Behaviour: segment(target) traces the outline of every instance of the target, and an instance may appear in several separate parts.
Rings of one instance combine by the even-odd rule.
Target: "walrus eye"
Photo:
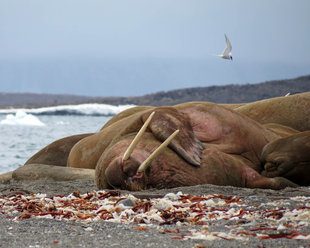
[[[152,154],[140,165],[137,171],[136,176],[139,177],[139,174],[143,173],[149,166],[152,161],[168,146],[171,141],[179,132],[179,130],[177,130],[167,138]]]
[[[155,113],[156,112],[152,112],[146,121],[137,134],[125,152],[123,156],[122,161],[124,161],[128,159],[132,153],[136,146],[139,140],[140,140],[148,125]]]

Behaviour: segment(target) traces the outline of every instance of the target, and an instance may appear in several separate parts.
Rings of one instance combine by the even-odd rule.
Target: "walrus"
[[[55,141],[45,147],[31,157],[26,161],[24,165],[33,164],[41,164],[59,166],[63,166],[63,167],[67,166],[67,160],[70,152],[72,148],[77,142],[86,137],[92,135],[92,133],[88,133],[86,134],[82,134],[69,136]]]
[[[98,188],[119,188],[132,190],[152,188],[173,187],[211,183],[211,184],[278,189],[288,186],[297,186],[285,178],[268,178],[258,174],[262,170],[259,157],[264,146],[271,141],[279,138],[279,134],[274,133],[258,123],[241,114],[215,104],[207,103],[187,103],[173,107],[161,107],[139,112],[110,124],[106,129],[118,129],[121,133],[107,145],[95,166],[95,180]],[[156,159],[152,158],[147,169],[140,169],[159,145],[159,141],[165,141],[176,129],[179,133],[171,140],[168,148],[164,151]],[[152,114],[154,118],[149,121],[147,130],[130,154],[126,155],[131,143],[134,143],[136,133]],[[125,133],[118,128],[126,123]],[[82,141],[91,140],[95,137],[91,136]],[[105,131],[104,127],[101,132]]]
[[[262,124],[275,123],[290,127],[296,130],[301,131],[305,131],[310,130],[310,92],[306,92],[298,94],[272,98],[245,104],[240,106],[233,109],[237,112],[247,116],[252,119],[257,121]]]
[[[206,102],[190,102],[168,107],[139,106],[124,111],[110,119],[97,133],[85,135],[69,145],[64,153],[60,152],[60,156],[55,156],[53,163],[63,166],[67,160],[67,167],[95,169],[95,181],[98,188],[121,188],[135,190],[155,187],[162,188],[210,183],[212,184],[279,189],[289,186],[296,186],[298,179],[293,182],[284,177],[277,177],[269,178],[261,174],[264,169],[260,156],[264,147],[269,143],[283,137],[298,133],[294,128],[305,129],[309,123],[308,117],[302,115],[309,103],[308,93],[292,96],[270,99],[270,105],[266,104],[267,100],[257,102],[258,113],[263,111],[267,116],[266,120],[262,114],[251,115],[255,105],[249,104],[223,105]],[[297,117],[289,123],[283,116],[289,113],[290,108]],[[45,152],[40,152],[35,156],[42,164],[48,157]],[[277,101],[289,101],[292,106],[287,109],[281,108]],[[140,134],[141,139],[136,142],[135,146],[130,145],[144,126],[145,131]],[[152,154],[168,140],[166,147],[155,156]],[[262,106],[266,106],[273,115],[264,112]],[[290,100],[299,98],[303,95],[302,101]],[[52,153],[56,150],[50,149],[45,151]],[[251,105],[251,108],[240,108]],[[128,145],[132,150],[128,153]],[[54,147],[57,151],[57,141]],[[297,107],[301,101],[301,107]]]
[[[122,119],[118,119],[114,122],[107,123],[101,130],[101,131],[83,139],[73,146],[68,158],[68,167],[89,168],[95,169],[100,156],[110,146],[129,134],[138,132],[151,112],[156,112],[156,113],[148,128],[156,138],[162,141],[168,137],[177,128],[181,129],[179,135],[171,142],[170,146],[187,161],[193,165],[199,165],[200,161],[199,156],[202,150],[201,142],[206,142],[210,145],[216,146],[217,148],[229,153],[243,153],[248,152],[248,156],[254,156],[257,161],[262,148],[268,142],[279,137],[279,135],[265,128],[260,124],[246,117],[231,110],[213,103],[203,102],[191,102],[169,107],[148,108],[145,110],[136,112]],[[251,137],[251,135],[256,137],[252,139],[257,143],[252,145],[253,149],[249,153],[245,147],[248,145],[245,141],[245,137]],[[244,127],[243,131],[239,126],[240,122]],[[221,136],[221,132],[227,134]]]
[[[269,177],[284,177],[294,182],[304,186],[310,185],[310,131],[305,131],[287,137],[281,138],[269,143],[263,148],[261,158],[262,163],[265,169],[262,171],[262,175]]]
[[[192,166],[179,156],[171,149],[165,149],[142,174],[137,173],[145,156],[149,155],[155,149],[154,145],[161,143],[149,133],[143,135],[143,142],[139,143],[130,160],[122,163],[122,159],[116,149],[126,148],[131,140],[124,140],[115,146],[116,150],[111,150],[108,157],[103,156],[100,160],[99,164],[104,166],[103,161],[109,163],[105,171],[99,166],[96,168],[95,177],[96,184],[98,188],[113,188],[131,190],[135,191],[152,188],[168,188],[206,184],[210,184],[226,186],[230,185],[238,187],[257,188],[281,189],[289,186],[294,187],[297,185],[282,177],[268,178],[261,175],[253,168],[252,162],[239,155],[235,155],[222,152],[214,148],[207,148],[203,150],[201,158],[201,165],[197,167]],[[144,154],[140,154],[141,150]]]

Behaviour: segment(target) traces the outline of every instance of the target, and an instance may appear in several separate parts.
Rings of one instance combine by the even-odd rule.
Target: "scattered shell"
[[[278,202],[249,205],[236,196],[230,196],[218,194],[214,194],[199,196],[184,194],[182,192],[166,194],[164,198],[157,198],[149,200],[136,198],[132,195],[122,195],[117,191],[95,191],[82,194],[76,191],[66,196],[60,195],[49,197],[44,194],[33,194],[29,195],[20,193],[6,195],[0,197],[0,213],[14,221],[30,218],[49,218],[66,221],[76,221],[87,223],[98,221],[106,221],[118,223],[134,223],[140,225],[135,230],[142,231],[149,230],[150,225],[175,224],[178,228],[168,229],[158,227],[158,232],[173,234],[170,239],[189,239],[212,240],[216,239],[235,240],[242,240],[246,241],[251,237],[259,240],[281,238],[310,240],[310,233],[302,233],[302,228],[310,224],[310,197],[300,196],[282,200],[280,208]],[[219,220],[227,221],[227,232],[213,232],[211,226],[216,225]],[[201,230],[193,229],[184,235],[177,226],[198,226]],[[269,225],[262,225],[259,220],[263,220]],[[92,227],[87,227],[85,231],[93,231]]]

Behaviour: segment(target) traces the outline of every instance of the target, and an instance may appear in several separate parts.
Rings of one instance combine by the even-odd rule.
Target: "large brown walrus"
[[[134,190],[140,189],[185,186],[210,183],[220,185],[279,189],[288,186],[295,186],[293,183],[284,178],[268,178],[258,174],[262,169],[259,158],[263,148],[267,143],[282,136],[266,128],[262,125],[236,112],[215,104],[207,103],[189,103],[171,107],[163,107],[139,112],[108,125],[107,129],[119,129],[119,136],[111,140],[96,164],[96,183],[98,188],[110,187]],[[165,141],[175,130],[179,130],[178,134],[174,137],[166,150],[152,161],[147,169],[138,170],[159,145],[159,141]],[[148,125],[148,129],[128,158],[124,158],[126,151],[136,134],[151,112],[155,113],[153,118]],[[93,140],[94,135],[81,141]],[[120,127],[124,127],[124,122],[126,128],[124,133]],[[103,128],[101,132],[107,130]]]
[[[242,105],[221,105],[205,102],[195,102],[180,104],[175,106],[157,108],[149,106],[141,106],[126,110],[112,118],[104,126],[99,132],[83,138],[73,145],[69,155],[66,159],[68,167],[96,169],[95,181],[98,188],[120,188],[132,190],[151,188],[164,188],[211,183],[210,184],[279,189],[289,186],[296,186],[298,179],[293,182],[284,177],[275,177],[269,178],[261,175],[265,165],[261,163],[260,156],[265,145],[280,138],[286,137],[299,132],[293,128],[300,130],[310,128],[310,120],[308,116],[310,101],[310,92],[292,96],[270,99]],[[136,144],[130,146],[142,127],[146,129]],[[161,142],[169,146],[155,156],[158,147],[162,146]],[[294,120],[290,120],[290,111],[294,111]],[[257,113],[253,114],[255,103],[258,107]],[[166,144],[166,138],[172,139]],[[264,107],[269,110],[264,113]],[[247,104],[252,106],[246,108]],[[152,115],[152,119],[147,118]]]
[[[48,165],[63,166],[67,166],[67,160],[70,152],[72,148],[77,142],[86,137],[92,135],[92,133],[87,133],[89,134],[82,134],[70,136],[57,140],[45,147],[35,154],[25,162],[25,165],[32,164],[43,164]]]

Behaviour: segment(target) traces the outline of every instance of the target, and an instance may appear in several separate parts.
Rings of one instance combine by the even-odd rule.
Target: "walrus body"
[[[55,141],[50,144],[35,154],[30,158],[26,161],[25,165],[32,164],[42,164],[60,166],[67,166],[67,160],[70,152],[72,148],[77,142],[86,137],[92,135],[91,133],[87,134],[83,134],[75,135],[63,138]]]
[[[225,153],[213,148],[207,148],[203,150],[201,160],[201,167],[196,167],[192,166],[179,156],[171,149],[167,149],[155,160],[154,160],[149,168],[142,177],[135,178],[137,168],[140,164],[160,143],[151,133],[146,133],[143,138],[143,142],[139,143],[132,155],[131,161],[125,162],[123,166],[121,164],[121,155],[116,151],[125,150],[130,143],[132,139],[123,140],[115,145],[106,156],[101,157],[95,172],[96,183],[98,188],[105,188],[110,187],[131,190],[139,190],[151,188],[169,188],[183,186],[189,186],[203,184],[228,185],[240,187],[280,189],[289,186],[297,186],[283,178],[269,178],[261,176],[257,171],[253,169],[253,163],[240,155],[234,155]]]
[[[97,134],[88,134],[84,137],[78,137],[68,145],[65,152],[60,149],[60,156],[56,156],[52,163],[61,165],[67,160],[67,167],[95,169],[95,181],[98,188],[119,188],[133,190],[152,188],[168,188],[180,186],[205,184],[229,185],[242,187],[279,189],[300,184],[298,176],[293,179],[281,174],[270,174],[263,172],[267,168],[260,158],[263,148],[271,155],[275,152],[270,148],[266,148],[268,143],[275,142],[279,139],[295,135],[300,131],[310,129],[309,115],[303,115],[309,112],[310,92],[293,96],[276,98],[240,105],[222,105],[206,102],[190,102],[168,107],[139,106],[124,111],[110,119]],[[157,157],[151,161],[150,165],[142,174],[137,173],[141,165],[157,148],[164,141],[176,130],[180,131],[172,140],[168,147]],[[155,113],[145,132],[128,159],[124,160],[124,153],[153,111]],[[45,152],[41,151],[34,156],[41,164],[47,159]],[[290,120],[290,110],[294,112],[295,119]],[[57,141],[53,146],[56,150],[50,149],[49,152],[57,151]],[[300,167],[302,172],[305,167]],[[304,185],[309,185],[308,180]],[[64,141],[58,141],[60,145]],[[288,109],[283,109],[285,105]],[[62,160],[57,163],[57,159]]]
[[[295,129],[299,131],[305,131],[310,130],[310,92],[306,92],[300,94],[292,95],[285,97],[280,97],[262,100],[246,104],[233,109],[237,112],[247,116],[252,119],[257,121],[262,124],[271,123],[276,123],[290,127]]]
[[[248,153],[248,147],[251,146],[250,152],[257,160],[263,146],[270,141],[280,137],[279,135],[269,130],[258,123],[248,118],[233,111],[213,103],[190,102],[170,107],[161,107],[157,108],[151,107],[145,110],[136,112],[121,119],[116,116],[117,120],[111,119],[101,130],[101,131],[82,140],[73,147],[68,159],[68,167],[75,167],[96,168],[98,159],[107,148],[129,134],[138,132],[146,119],[152,111],[156,112],[154,119],[150,124],[149,128],[156,138],[162,141],[168,137],[175,129],[181,128],[181,132],[170,145],[183,154],[183,158],[194,159],[193,153],[191,157],[185,154],[198,152],[198,145],[195,140],[214,146],[224,152],[237,154]]]
[[[279,176],[287,178],[292,181],[301,185],[310,185],[310,131],[307,131],[299,133],[283,138],[279,139],[267,144],[263,149],[261,159],[262,163],[264,166],[264,170],[262,174],[269,177],[274,177]]]

